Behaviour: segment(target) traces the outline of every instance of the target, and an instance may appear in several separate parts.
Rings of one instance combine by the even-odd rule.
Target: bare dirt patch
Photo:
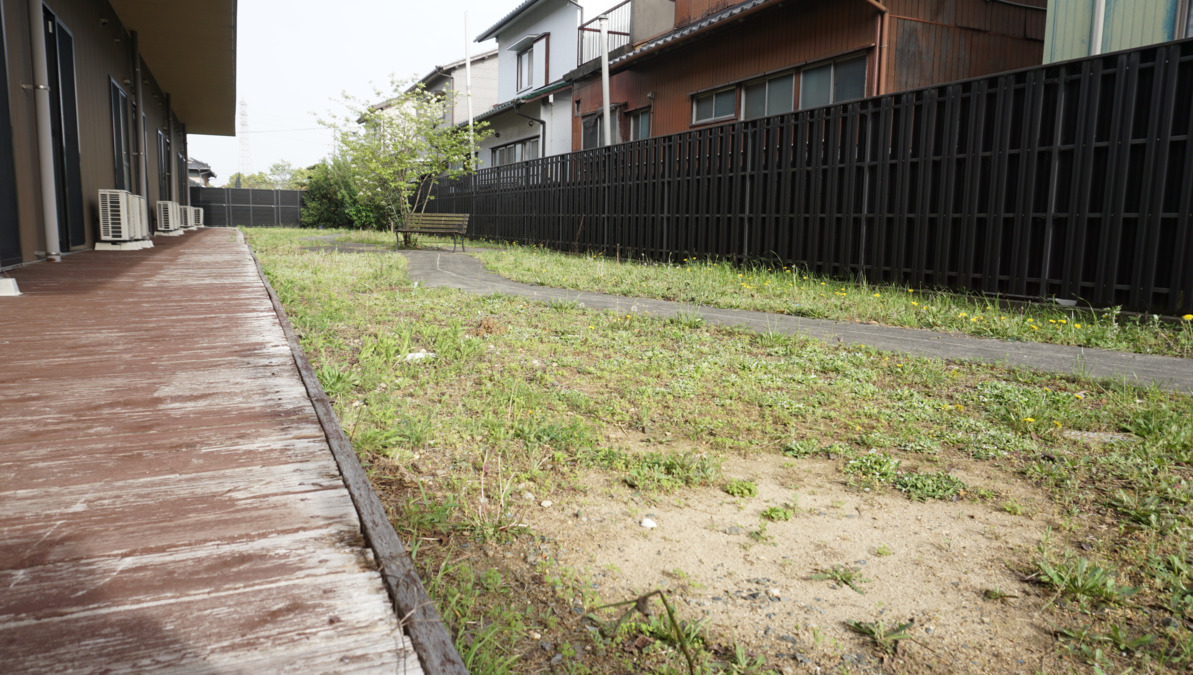
[[[726,461],[725,476],[753,480],[759,489],[755,497],[738,499],[710,486],[671,497],[639,494],[596,472],[577,482],[592,486],[588,491],[554,496],[550,507],[530,509],[526,519],[533,531],[554,542],[559,564],[588,572],[604,602],[622,601],[658,589],[667,589],[688,619],[705,619],[714,643],[736,644],[766,658],[767,667],[793,670],[850,667],[865,670],[894,664],[900,671],[983,672],[1032,672],[1051,660],[1054,644],[1038,591],[1023,582],[1008,565],[1029,559],[1050,520],[1042,496],[978,466],[955,470],[970,485],[988,485],[997,479],[1000,492],[1037,512],[1034,518],[1010,515],[989,504],[966,501],[917,503],[892,490],[866,491],[846,485],[835,461],[766,456]],[[847,630],[845,621],[880,621],[891,627],[911,620],[914,642],[903,641],[894,660],[873,649],[866,639]],[[812,578],[813,573],[836,565],[850,565],[869,581],[856,583],[864,595],[842,584]],[[793,505],[794,516],[786,522],[764,522],[759,515],[766,507]],[[995,588],[1017,597],[1003,601],[987,600],[984,591]],[[646,517],[658,525],[651,530],[641,525]]]

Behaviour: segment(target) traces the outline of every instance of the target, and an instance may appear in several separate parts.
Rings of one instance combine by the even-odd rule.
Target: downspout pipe
[[[1106,0],[1095,0],[1092,20],[1090,44],[1090,56],[1100,55],[1103,51],[1102,47],[1104,32],[1106,9]]]
[[[602,106],[602,121],[605,140],[604,146],[609,146],[613,145],[610,97],[610,77],[608,27],[608,15],[603,15],[598,18],[600,33],[602,95],[603,99]]]
[[[135,94],[137,105],[136,118],[134,122],[137,135],[138,159],[138,194],[147,200],[148,194],[146,131],[144,122],[146,118],[145,103],[143,93],[143,76],[139,46],[139,39],[137,31],[131,31],[131,38],[134,62]]]
[[[886,72],[888,47],[889,19],[889,9],[883,4],[875,0],[866,0],[867,3],[876,8],[879,13],[876,30],[877,46],[875,62],[876,74],[873,95],[877,96],[886,93]]]
[[[165,101],[167,124],[167,137],[169,140],[169,150],[166,160],[167,167],[165,167],[169,181],[169,201],[178,202],[178,191],[176,171],[176,162],[175,158],[177,151],[174,135],[175,131],[174,120],[170,93],[165,93]]]
[[[46,57],[45,27],[42,0],[29,0],[28,7],[30,23],[37,140],[46,261],[61,262],[56,175],[53,154],[53,138],[51,124],[51,107],[48,68]]]

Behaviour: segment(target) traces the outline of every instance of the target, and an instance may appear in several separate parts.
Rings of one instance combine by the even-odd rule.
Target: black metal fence
[[[204,209],[204,225],[218,227],[257,226],[299,226],[300,220],[303,192],[295,190],[277,190],[191,187],[191,205]]]
[[[439,185],[431,210],[472,214],[470,236],[658,259],[690,256],[778,262],[841,277],[1023,297],[1072,299],[1097,306],[1180,314],[1193,310],[1193,41],[1182,41],[787,114],[498,167]]]

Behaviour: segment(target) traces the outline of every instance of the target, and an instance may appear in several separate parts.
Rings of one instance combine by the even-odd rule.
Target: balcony
[[[601,57],[600,21],[603,17],[608,19],[609,53],[616,55],[618,50],[642,42],[672,29],[674,24],[674,0],[626,0],[603,14],[584,23],[578,30],[578,67]]]

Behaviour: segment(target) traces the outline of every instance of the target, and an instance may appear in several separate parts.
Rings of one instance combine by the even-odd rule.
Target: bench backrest
[[[454,227],[458,228],[462,231],[467,226],[469,219],[469,214],[436,214],[416,213],[409,216],[405,226],[406,229],[411,229],[445,227]]]

